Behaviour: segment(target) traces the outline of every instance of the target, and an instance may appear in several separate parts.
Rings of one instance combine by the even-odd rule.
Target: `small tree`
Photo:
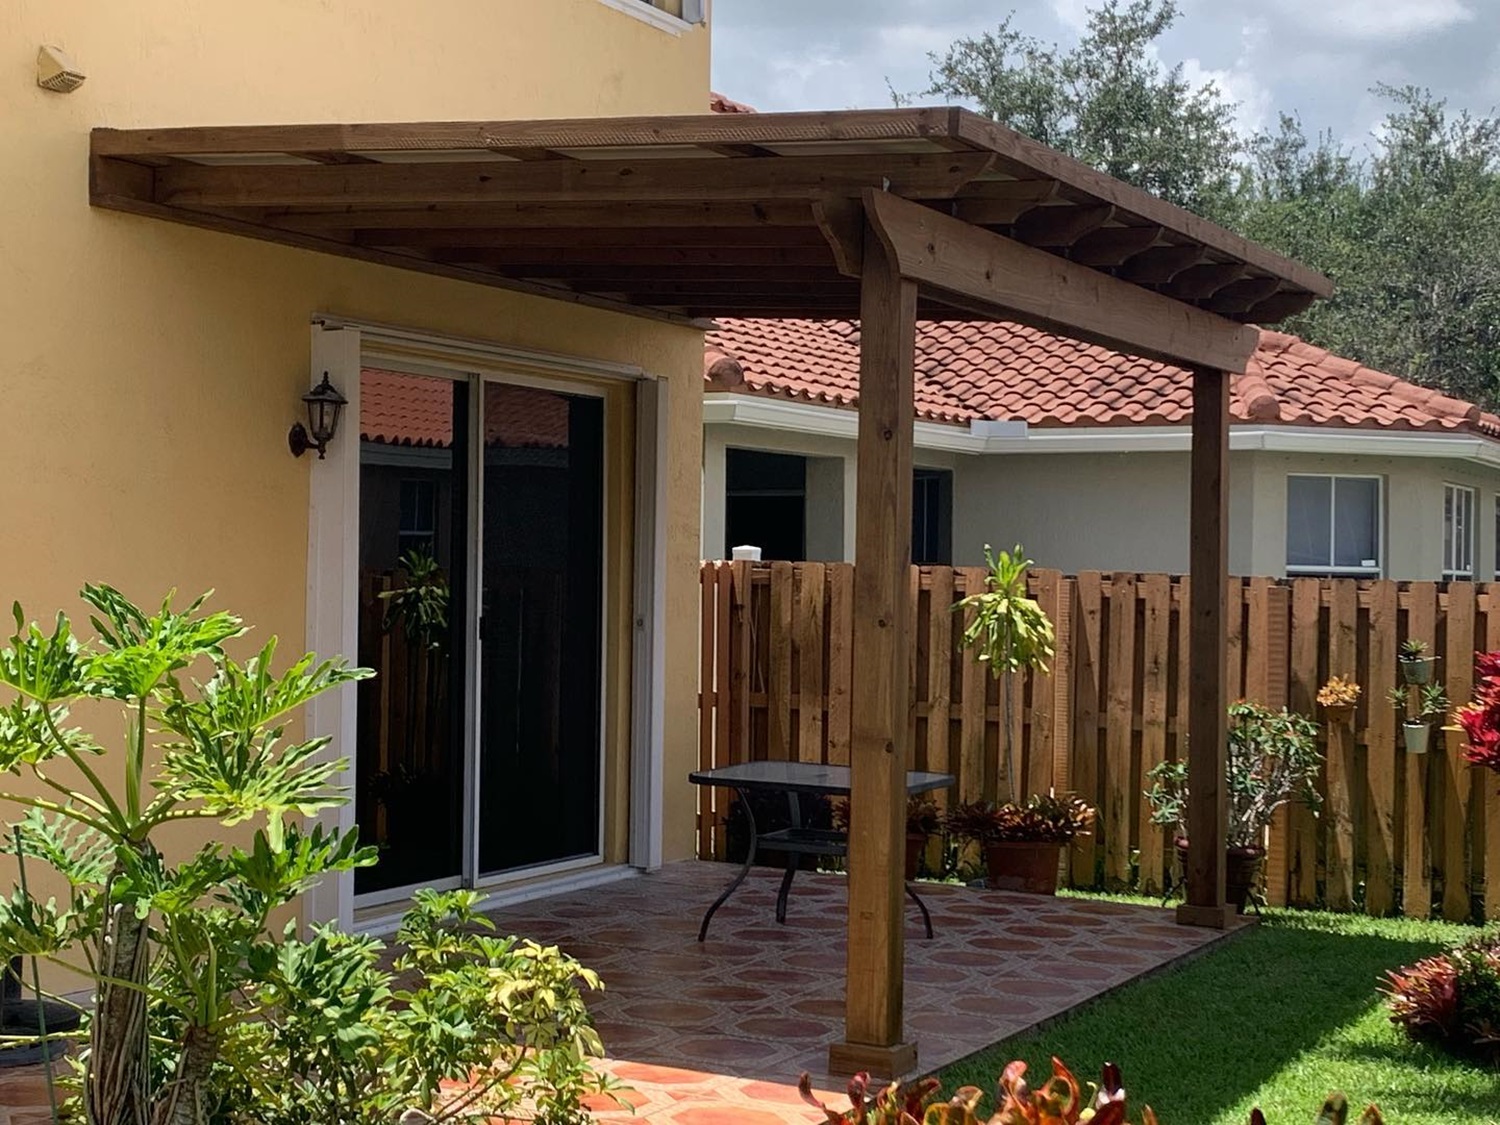
[[[328,738],[288,740],[287,721],[307,700],[371,673],[306,654],[281,673],[272,672],[275,638],[244,664],[229,657],[223,646],[247,632],[238,616],[203,611],[204,597],[178,611],[169,596],[155,613],[145,612],[109,586],[88,586],[82,591],[98,641],[82,643],[62,613],[46,633],[15,608],[16,631],[0,654],[0,682],[15,693],[0,709],[0,770],[35,780],[38,794],[5,790],[0,797],[27,811],[10,829],[21,863],[45,863],[69,886],[65,903],[38,899],[21,889],[0,900],[0,955],[29,955],[69,968],[94,982],[94,1005],[86,1017],[83,1099],[87,1120],[96,1125],[193,1125],[205,1119],[209,1080],[227,1027],[236,1019],[235,998],[249,979],[252,947],[266,936],[268,918],[324,875],[375,861],[351,834],[300,827],[305,818],[345,799],[330,783],[347,762],[325,756]],[[181,864],[170,863],[157,841],[162,830],[189,821],[256,826],[246,850],[212,840]],[[79,703],[116,705],[124,716],[124,745],[108,757],[113,777],[95,767],[107,754],[91,732],[69,725],[69,710]],[[76,790],[59,778],[65,762],[81,780]]]
[[[1019,799],[1012,731],[1013,687],[1015,674],[1028,670],[1047,672],[1047,664],[1054,656],[1055,635],[1053,625],[1038,602],[1028,595],[1027,574],[1033,564],[1019,544],[1010,552],[994,553],[988,544],[985,548],[987,573],[985,590],[965,597],[953,607],[955,611],[974,611],[963,633],[964,646],[978,650],[978,660],[987,663],[993,676],[1001,680],[1004,722],[1002,735],[1011,800]]]

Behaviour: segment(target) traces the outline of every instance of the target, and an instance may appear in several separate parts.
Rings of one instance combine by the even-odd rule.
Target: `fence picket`
[[[1432,883],[1431,848],[1428,835],[1429,815],[1428,776],[1430,755],[1406,753],[1403,748],[1402,753],[1405,763],[1405,822],[1402,882],[1404,916],[1424,919],[1430,917],[1432,905]],[[1407,638],[1425,640],[1431,653],[1436,654],[1437,590],[1432,582],[1411,583],[1408,591]]]
[[[960,707],[958,791],[961,801],[975,801],[985,796],[986,697],[989,675],[987,664],[980,663],[973,652],[963,650],[960,681],[961,693]],[[960,570],[963,581],[962,595],[967,596],[984,590],[986,573],[983,567],[971,567]],[[973,620],[973,610],[965,610],[962,619],[964,629]]]
[[[1484,848],[1484,916],[1487,921],[1500,920],[1500,786],[1493,777],[1482,776],[1480,781],[1484,794],[1484,813],[1481,826]],[[1484,649],[1489,652],[1500,650],[1500,585],[1487,584],[1483,587],[1485,611]]]
[[[1439,753],[1442,784],[1441,822],[1442,840],[1441,849],[1444,889],[1441,912],[1450,921],[1469,921],[1472,912],[1469,880],[1466,864],[1473,772],[1465,762],[1458,734],[1433,731],[1433,748]],[[1453,707],[1472,699],[1476,626],[1476,592],[1473,583],[1453,582],[1447,588],[1446,641],[1444,666],[1446,693]]]
[[[1079,573],[1075,581],[1074,652],[1075,723],[1072,780],[1074,791],[1092,806],[1099,808],[1099,711],[1101,668],[1100,652],[1102,605],[1101,575],[1094,570]],[[1090,887],[1095,881],[1096,847],[1100,835],[1076,836],[1072,849],[1071,869],[1073,883]]]
[[[798,568],[796,598],[795,641],[798,653],[798,759],[805,762],[823,762],[826,757],[824,745],[824,630],[825,568],[822,563],[807,563]]]
[[[1350,719],[1335,717],[1325,724],[1327,732],[1324,815],[1326,855],[1326,900],[1331,910],[1348,911],[1353,904],[1355,865],[1352,787],[1356,778],[1354,730]],[[1336,579],[1331,582],[1327,676],[1357,679],[1357,590],[1353,579]]]
[[[1054,705],[1056,692],[1054,678],[1058,670],[1055,653],[1047,674],[1031,676],[1029,682],[1029,724],[1024,741],[1026,748],[1026,789],[1029,794],[1045,793],[1054,787],[1053,767]],[[1060,572],[1048,570],[1034,572],[1035,596],[1044,613],[1056,625],[1059,615],[1062,578]]]
[[[1366,911],[1373,915],[1387,915],[1394,907],[1396,843],[1397,835],[1396,808],[1398,755],[1394,712],[1385,699],[1386,690],[1397,682],[1397,647],[1398,601],[1396,584],[1388,580],[1371,583],[1368,622],[1368,670],[1361,703],[1365,716],[1368,798],[1366,842]]]
[[[1131,795],[1134,788],[1131,772],[1133,731],[1135,666],[1136,584],[1134,574],[1114,574],[1111,585],[1108,653],[1106,670],[1107,702],[1102,800],[1099,812],[1104,834],[1106,887],[1117,889],[1129,884]]]
[[[1397,646],[1406,636],[1426,640],[1442,658],[1443,680],[1454,705],[1472,695],[1472,651],[1481,644],[1500,649],[1500,587],[1453,583],[1254,578],[1233,584],[1230,600],[1238,631],[1234,694],[1320,718],[1327,726],[1326,815],[1315,821],[1297,806],[1278,814],[1270,832],[1266,889],[1271,902],[1351,908],[1362,880],[1367,912],[1467,918],[1477,897],[1487,918],[1500,917],[1500,790],[1461,762],[1458,736],[1430,755],[1406,754],[1384,694],[1398,677]],[[1058,629],[1051,674],[1020,677],[1016,689],[1017,766],[1025,791],[1072,790],[1101,810],[1095,835],[1077,840],[1066,861],[1073,884],[1159,890],[1173,854],[1140,797],[1146,772],[1185,746],[1188,580],[1169,576],[1036,571],[1030,587]],[[700,574],[699,767],[778,757],[846,764],[849,758],[853,567],[846,564],[707,563]],[[955,600],[983,588],[983,568],[914,567],[905,608],[915,633],[910,676],[916,762],[957,776],[956,792],[938,795],[944,801],[992,796],[1003,780],[1002,697],[987,668],[959,644],[964,618],[949,609]],[[729,793],[706,790],[696,795],[699,855],[723,856]],[[1330,722],[1313,700],[1324,678],[1351,675],[1366,689],[1353,722]],[[420,690],[423,675],[384,636],[385,692],[397,693],[406,675]],[[403,720],[373,691],[359,701],[388,740],[403,738]],[[374,586],[361,586],[362,613],[376,602]],[[1434,876],[1441,878],[1442,902],[1433,903]]]
[[[1146,787],[1149,771],[1166,758],[1171,583],[1166,574],[1147,574],[1139,582],[1143,606],[1142,629],[1142,668],[1141,699],[1142,719],[1140,787]],[[1164,882],[1165,830],[1151,822],[1151,811],[1148,803],[1136,796],[1138,804],[1139,884],[1143,894],[1159,894]]]
[[[926,758],[928,769],[937,772],[950,772],[949,744],[951,731],[953,637],[954,572],[950,567],[933,568],[929,592],[927,700],[928,708]],[[950,795],[946,791],[933,794],[941,806],[946,806]]]
[[[829,764],[845,765],[849,764],[852,723],[851,694],[852,674],[853,586],[853,564],[833,564],[827,570],[828,593],[829,654],[827,725],[827,751]]]
[[[1314,714],[1316,692],[1318,688],[1321,589],[1318,579],[1304,578],[1292,580],[1291,661],[1288,689],[1289,710],[1306,715]],[[1295,906],[1314,906],[1317,901],[1317,818],[1303,805],[1294,805],[1290,811],[1289,878],[1288,901]]]

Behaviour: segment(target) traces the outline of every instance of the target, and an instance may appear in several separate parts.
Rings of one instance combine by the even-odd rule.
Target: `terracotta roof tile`
[[[917,327],[916,413],[927,420],[963,423],[976,419],[1016,419],[1037,427],[1186,424],[1192,415],[1189,372],[1028,327],[1004,322],[924,322]],[[1230,414],[1238,422],[1433,432],[1476,432],[1500,438],[1500,419],[1470,404],[1364,366],[1284,333],[1261,329],[1259,346],[1244,374],[1233,377]],[[709,388],[763,394],[848,407],[858,402],[858,326],[845,321],[725,319],[708,336],[705,371],[717,373]],[[731,366],[735,382],[724,379]]]
[[[452,444],[453,380],[366,368],[361,372],[360,407],[361,438],[368,441],[405,446],[446,447]],[[486,385],[486,444],[508,447],[557,448],[568,445],[569,419],[567,399],[546,391],[512,384],[492,383]]]

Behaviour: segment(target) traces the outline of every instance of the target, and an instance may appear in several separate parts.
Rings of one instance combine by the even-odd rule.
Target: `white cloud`
[[[1093,0],[1049,0],[1049,4],[1055,17],[1070,29],[1080,32],[1086,28],[1089,9]]]
[[[1332,36],[1370,41],[1382,41],[1435,32],[1474,19],[1474,12],[1461,0],[1292,0],[1273,0],[1287,21],[1309,30]]]

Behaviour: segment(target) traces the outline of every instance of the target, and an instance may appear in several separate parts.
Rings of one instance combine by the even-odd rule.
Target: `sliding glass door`
[[[381,848],[380,864],[357,874],[356,889],[368,902],[399,897],[417,886],[470,884],[495,876],[600,856],[602,832],[602,720],[605,402],[601,397],[535,385],[366,369],[361,377],[361,579],[360,660],[377,670],[376,678],[360,685],[355,811],[362,839]]]

